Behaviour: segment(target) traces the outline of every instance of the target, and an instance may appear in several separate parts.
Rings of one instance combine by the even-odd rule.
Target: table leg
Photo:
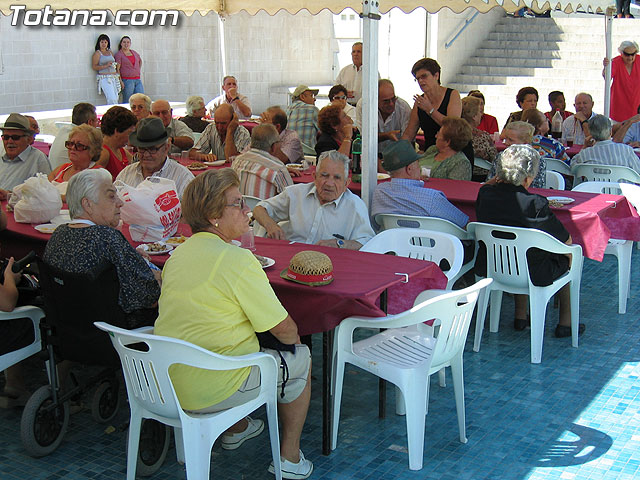
[[[322,404],[322,455],[330,455],[331,418],[331,387],[332,373],[334,330],[327,332],[323,332],[323,356]]]
[[[379,418],[385,418],[386,412],[386,382],[381,377],[379,380]],[[380,308],[387,314],[387,290],[385,289],[382,293],[380,297]]]

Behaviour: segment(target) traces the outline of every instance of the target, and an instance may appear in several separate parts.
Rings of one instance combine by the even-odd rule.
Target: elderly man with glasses
[[[17,113],[11,113],[2,127],[2,140],[5,151],[0,160],[0,199],[6,199],[9,191],[29,178],[39,172],[48,174],[52,169],[46,155],[31,145],[34,133],[31,129],[29,118]]]
[[[412,108],[407,102],[395,95],[395,91],[393,83],[387,79],[380,79],[378,85],[378,151],[382,152],[401,137],[407,127],[411,113]],[[360,100],[356,107],[356,124],[358,129],[362,131],[362,100]]]
[[[169,149],[168,135],[162,120],[156,117],[148,117],[138,121],[137,130],[129,135],[129,144],[137,147],[139,161],[124,168],[118,175],[116,179],[121,181],[128,185],[135,187],[148,177],[159,177],[169,179],[175,182],[178,195],[181,197],[187,185],[193,180],[194,176],[188,169],[168,157]]]

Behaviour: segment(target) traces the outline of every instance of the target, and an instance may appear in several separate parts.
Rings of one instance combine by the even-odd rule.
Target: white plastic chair
[[[281,471],[276,396],[277,366],[274,358],[261,352],[237,357],[222,356],[182,340],[122,329],[102,322],[96,322],[95,326],[109,333],[114,346],[120,357],[126,383],[131,413],[127,458],[127,480],[135,480],[135,475],[142,418],[150,418],[174,428],[178,461],[186,464],[187,480],[209,480],[212,446],[217,438],[228,428],[262,405],[266,403],[272,453],[277,480],[281,480]],[[191,414],[184,411],[180,405],[168,372],[170,365],[181,364],[209,370],[231,370],[256,365],[260,368],[261,382],[259,397],[244,404],[224,411],[208,414]],[[131,348],[131,344],[145,343],[147,351]]]
[[[605,249],[605,254],[615,255],[618,263],[619,305],[619,314],[625,314],[628,297],[630,292],[630,276],[633,241],[629,240],[616,239],[610,238]],[[637,210],[640,205],[640,186],[628,183],[608,182],[598,182],[586,181],[573,188],[573,191],[614,194],[629,196],[628,199]]]
[[[409,469],[420,470],[423,464],[425,417],[428,408],[429,376],[447,366],[451,367],[453,380],[460,439],[461,443],[466,443],[463,368],[463,351],[472,315],[480,290],[491,283],[491,279],[485,279],[466,289],[446,293],[423,301],[422,296],[432,291],[426,291],[418,297],[413,308],[400,314],[380,318],[350,317],[341,322],[335,332],[336,352],[334,362],[335,367],[331,449],[336,449],[345,364],[349,363],[392,383],[400,389],[405,403],[409,459]],[[354,343],[353,338],[354,331],[359,328],[388,328],[375,336]],[[433,318],[439,327],[437,338],[410,327]]]
[[[464,254],[462,244],[458,238],[452,235],[445,233],[412,228],[396,228],[381,232],[363,246],[359,251],[382,254],[393,253],[399,256],[431,261],[437,264],[445,258],[450,266],[449,270],[444,272],[448,279],[447,290],[451,288],[461,268]]]
[[[548,157],[545,157],[546,171],[552,171],[557,172],[563,175],[572,176],[571,168],[562,160]]]
[[[545,173],[546,175],[546,186],[548,189],[563,190],[565,189],[565,182],[563,177],[559,172],[547,170]]]
[[[572,342],[572,347],[578,347],[579,305],[580,286],[583,261],[581,245],[566,245],[545,232],[532,229],[472,222],[468,226],[468,231],[474,234],[477,241],[485,243],[487,252],[487,276],[495,281],[485,290],[479,302],[473,351],[479,351],[490,293],[491,299],[490,332],[498,332],[502,297],[503,292],[529,295],[529,303],[531,326],[531,363],[541,363],[546,309],[549,299],[566,284],[570,282]],[[549,286],[542,287],[536,286],[531,283],[526,255],[527,250],[535,247],[552,253],[572,255],[571,267],[568,272],[557,279]],[[509,237],[500,239],[496,234]]]
[[[474,166],[487,170],[491,170],[492,166],[492,163],[482,158],[476,157],[474,159]]]
[[[572,167],[572,172],[575,178],[574,187],[585,181],[623,182],[640,184],[640,175],[631,168],[622,166],[615,166],[596,164],[577,164]]]
[[[14,351],[5,354],[0,356],[0,372],[37,353],[42,350],[39,324],[40,320],[45,316],[44,312],[40,308],[33,306],[24,306],[15,308],[12,312],[0,312],[0,321],[16,319],[28,319],[32,322],[34,331],[34,340],[31,344]]]
[[[375,218],[376,223],[382,226],[382,230],[386,230],[394,228],[415,228],[446,233],[454,236],[461,240],[470,240],[475,242],[475,239],[465,230],[450,221],[440,218],[393,214],[377,214]],[[474,267],[475,259],[475,250],[474,255],[470,261],[462,265],[459,272],[452,279],[452,284]]]

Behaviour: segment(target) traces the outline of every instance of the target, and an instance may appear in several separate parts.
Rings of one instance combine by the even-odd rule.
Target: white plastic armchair
[[[464,255],[461,241],[455,236],[445,233],[413,228],[397,228],[380,232],[362,247],[359,251],[384,254],[391,253],[399,256],[431,261],[437,264],[445,258],[450,266],[449,270],[444,272],[448,279],[447,290],[451,288],[461,268]]]
[[[335,332],[335,366],[331,448],[336,449],[345,364],[349,363],[392,383],[401,390],[405,405],[410,470],[421,470],[423,463],[425,416],[427,412],[429,388],[429,376],[444,367],[451,366],[457,410],[460,441],[466,444],[463,368],[463,351],[474,308],[480,291],[491,283],[491,279],[485,279],[470,287],[430,298],[416,305],[411,309],[402,313],[381,318],[349,317],[341,322]],[[440,328],[436,337],[425,335],[421,330],[410,327],[433,318]],[[364,340],[353,342],[354,331],[360,328],[384,328],[389,329]]]
[[[571,170],[575,178],[574,187],[585,181],[621,182],[640,184],[640,175],[634,170],[628,167],[596,164],[589,164],[586,163],[574,165]]]
[[[490,294],[491,301],[490,332],[498,332],[502,297],[503,292],[529,295],[529,302],[531,326],[531,363],[541,363],[546,309],[549,299],[566,284],[570,283],[572,341],[572,347],[578,347],[579,305],[580,286],[583,262],[582,249],[580,245],[566,245],[548,234],[539,230],[474,222],[468,224],[468,231],[474,234],[477,241],[485,243],[487,252],[487,276],[495,281],[485,290],[478,303],[474,347],[474,351],[479,351]],[[531,248],[536,248],[553,253],[571,255],[571,266],[567,273],[555,280],[551,285],[542,287],[533,285],[530,279],[526,252]]]
[[[618,263],[618,280],[619,314],[626,314],[626,307],[630,291],[630,278],[633,241],[629,240],[617,239],[610,238],[605,249],[605,254],[615,255]],[[572,191],[624,195],[627,199],[637,210],[640,205],[640,186],[628,183],[587,181],[576,186]]]
[[[44,312],[40,308],[33,306],[23,306],[15,308],[12,312],[0,312],[0,321],[16,319],[25,319],[24,321],[31,321],[34,329],[34,339],[32,343],[19,349],[0,356],[0,371],[4,370],[37,353],[42,350],[39,324],[40,320],[45,316]]]
[[[548,157],[545,157],[546,171],[552,171],[557,172],[563,175],[572,176],[571,168],[562,160]]]
[[[109,333],[113,344],[120,357],[127,388],[131,414],[127,456],[127,480],[134,480],[142,418],[151,418],[174,428],[178,461],[186,463],[187,480],[209,480],[212,446],[217,438],[228,428],[262,405],[266,404],[273,460],[277,479],[281,479],[281,473],[276,396],[277,366],[274,358],[261,352],[237,357],[222,356],[182,340],[122,329],[102,322],[96,322],[95,326]],[[181,407],[168,372],[170,365],[179,364],[210,370],[231,370],[255,365],[260,368],[261,380],[260,392],[256,398],[237,407],[210,414],[191,414],[184,411]],[[145,344],[146,348],[140,349],[140,344]]]
[[[435,217],[426,217],[395,214],[377,214],[375,218],[376,223],[382,227],[382,231],[394,228],[418,228],[426,230],[441,232],[453,235],[462,241],[465,240],[476,242],[473,236],[463,229],[448,220]],[[474,247],[474,254],[472,259],[467,263],[462,265],[459,272],[452,279],[452,285],[461,277],[471,269],[472,269],[475,262],[475,256],[476,250]]]
[[[565,182],[563,177],[559,172],[553,171],[547,169],[546,173],[546,186],[548,189],[563,190],[565,189]]]

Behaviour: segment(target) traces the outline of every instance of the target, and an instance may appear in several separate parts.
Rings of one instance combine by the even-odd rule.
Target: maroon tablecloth
[[[582,246],[584,256],[601,262],[609,238],[614,238],[640,241],[640,219],[636,211],[628,202],[624,196],[531,188],[530,191],[545,196],[563,196],[574,198],[575,202],[559,208],[552,208],[555,214],[572,236],[573,242]],[[470,221],[476,221],[475,206],[478,190],[482,187],[480,183],[463,181],[439,179],[430,179],[425,183],[426,187],[442,191],[452,203],[470,217]]]

